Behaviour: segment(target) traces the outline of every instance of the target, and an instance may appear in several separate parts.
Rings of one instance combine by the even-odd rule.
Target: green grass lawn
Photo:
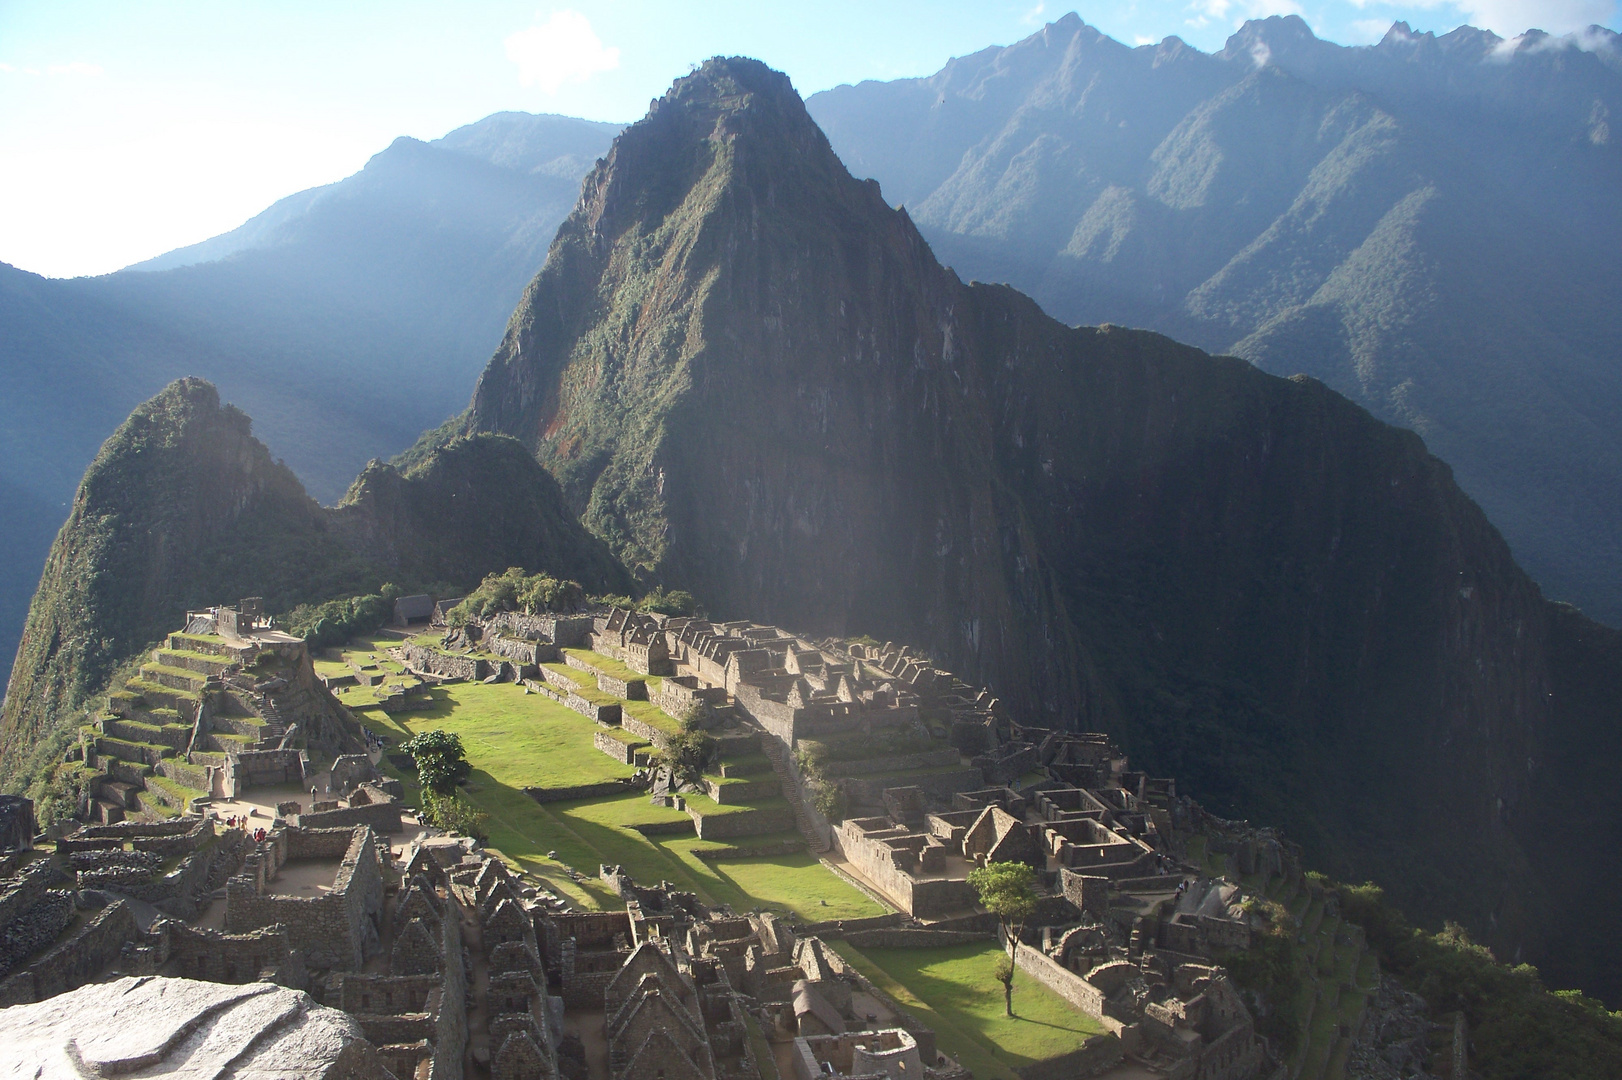
[[[441,729],[460,735],[474,766],[486,768],[496,782],[520,789],[526,786],[549,787],[592,783],[631,776],[633,769],[603,754],[594,745],[595,723],[540,694],[526,694],[514,684],[457,683],[439,686],[430,691],[431,706],[401,714],[368,718],[376,730],[402,741],[421,731]]]
[[[704,864],[734,892],[775,910],[789,910],[808,922],[861,918],[886,914],[888,909],[828,871],[811,852],[782,856],[758,856]],[[747,843],[752,838],[740,838],[739,843]]]
[[[642,680],[646,682],[650,695],[657,695],[662,681],[661,677],[643,675],[622,662],[589,650],[573,648],[565,648],[560,651],[566,655],[573,656],[597,670],[612,677],[628,681],[633,680]]]
[[[460,735],[474,769],[466,797],[488,815],[489,845],[575,904],[592,909],[623,906],[598,878],[600,864],[620,864],[639,882],[669,881],[714,903],[729,903],[742,911],[761,906],[794,911],[812,920],[879,914],[885,910],[805,853],[707,863],[690,854],[693,847],[727,847],[731,844],[700,841],[693,832],[645,837],[631,825],[692,821],[685,812],[652,804],[642,793],[539,805],[521,789],[586,784],[630,776],[634,770],[595,749],[596,724],[540,694],[526,694],[512,684],[455,683],[432,688],[430,707],[392,716],[373,711],[360,714],[371,729],[400,743],[421,731],[441,729]],[[706,813],[729,814],[782,803],[781,798],[722,808],[701,795],[688,798]],[[414,776],[399,772],[385,760],[385,771],[405,781],[409,803],[418,799]],[[783,837],[737,838],[739,846]],[[563,870],[567,865],[585,877],[573,882]],[[367,643],[351,651],[361,654],[380,651]],[[559,665],[572,675],[588,676]]]
[[[990,942],[926,949],[901,948],[860,950],[842,941],[833,946],[867,977],[936,1030],[938,1048],[957,1058],[977,1076],[1017,1080],[1014,1069],[1073,1051],[1104,1028],[1022,971],[1016,973],[1013,998],[1015,1018],[1004,1016],[1002,988],[992,975],[999,947]]]

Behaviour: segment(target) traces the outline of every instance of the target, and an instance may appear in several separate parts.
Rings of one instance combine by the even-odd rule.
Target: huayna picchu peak
[[[1615,796],[1588,789],[1576,809],[1592,831],[1573,836],[1536,793],[1558,783],[1584,740],[1617,740],[1611,717],[1551,688],[1578,675],[1561,626],[1575,622],[1591,640],[1612,632],[1545,603],[1489,522],[1414,434],[1387,426],[1311,379],[1281,379],[1140,330],[1064,327],[1007,286],[963,282],[936,262],[906,214],[844,170],[785,77],[752,60],[713,60],[679,81],[594,169],[475,392],[466,425],[520,438],[559,479],[571,507],[629,563],[703,596],[713,612],[774,619],[815,632],[912,639],[1042,723],[1111,731],[1148,767],[1181,776],[1222,811],[1280,823],[1329,871],[1384,881],[1412,911],[1462,918],[1502,949],[1594,986],[1611,985],[1594,951],[1622,948],[1622,938],[1556,932],[1543,914],[1597,903],[1619,871],[1574,856],[1616,827]]]
[[[1067,325],[1012,285],[960,277],[878,181],[854,177],[786,75],[748,57],[715,57],[678,80],[596,160],[464,409],[390,460],[372,458],[333,506],[322,506],[213,382],[187,376],[134,409],[85,472],[33,599],[0,719],[0,1041],[29,1075],[251,1073],[325,1080],[1270,1080],[1622,1077],[1622,1012],[1622,935],[1610,913],[1622,881],[1622,634],[1547,598],[1426,441],[1304,374],[1287,378],[1142,328]],[[496,169],[576,175],[604,126],[503,115],[442,140]],[[1330,61],[1300,19],[1249,24],[1235,42]],[[1070,15],[1017,48],[1114,48]],[[1236,94],[1290,98],[1292,76],[1257,58]],[[275,214],[192,254],[225,253],[279,228]],[[1166,64],[1234,64],[1167,40]],[[415,142],[390,151],[398,166],[441,160]],[[289,369],[282,394],[330,401]],[[409,364],[379,402],[409,391]]]

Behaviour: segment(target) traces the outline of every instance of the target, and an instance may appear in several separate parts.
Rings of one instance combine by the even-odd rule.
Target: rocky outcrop
[[[126,977],[109,983],[88,985],[42,1002],[0,1010],[0,1044],[6,1047],[3,1076],[39,1080],[76,1080],[87,1075],[111,1076],[138,1072],[143,1076],[272,1076],[295,1080],[390,1080],[390,1075],[357,1022],[343,1012],[316,1004],[307,994],[271,984],[229,985],[178,978]]]
[[[1587,895],[1590,872],[1548,843],[1533,793],[1560,782],[1565,764],[1541,752],[1605,719],[1603,711],[1559,712],[1551,702],[1551,610],[1493,527],[1414,434],[1388,427],[1311,378],[1281,379],[1143,331],[1062,326],[1012,288],[964,283],[938,264],[907,216],[845,170],[783,76],[749,60],[714,60],[673,87],[594,170],[475,393],[468,426],[521,438],[558,477],[570,502],[621,556],[704,598],[714,616],[779,622],[809,632],[923,642],[942,665],[987,685],[1023,720],[1114,732],[1142,766],[1178,779],[1221,812],[1283,824],[1319,865],[1346,879],[1379,878],[1412,911],[1464,919],[1509,954],[1540,952],[1539,927],[1559,908],[1551,878]]]

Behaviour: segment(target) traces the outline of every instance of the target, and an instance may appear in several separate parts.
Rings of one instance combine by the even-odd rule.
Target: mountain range
[[[1440,37],[1397,23],[1376,46],[1344,47],[1317,39],[1298,15],[1249,22],[1214,56],[1174,39],[1130,49],[1070,14],[1017,44],[955,59],[932,77],[844,86],[810,97],[807,106],[848,168],[881,181],[887,201],[905,206],[940,258],[966,278],[1013,283],[1063,322],[1151,327],[1209,350],[1241,356],[1276,374],[1309,373],[1389,422],[1417,430],[1508,538],[1519,560],[1548,593],[1616,626],[1622,618],[1622,363],[1622,132],[1622,38],[1604,27],[1559,39],[1534,31],[1510,41],[1466,26]]]
[[[575,201],[581,176],[606,149],[618,126],[562,117],[499,113],[430,143],[401,138],[344,181],[288,197],[232,232],[105,277],[51,281],[0,263],[0,551],[0,652],[10,661],[51,538],[67,516],[76,484],[101,444],[135,406],[181,376],[206,376],[253,416],[273,455],[289,463],[321,502],[334,503],[367,460],[396,453],[461,406],[528,280],[538,271],[557,225]]]
[[[1332,875],[1379,878],[1410,911],[1466,920],[1507,956],[1535,957],[1560,979],[1614,995],[1618,937],[1591,924],[1622,880],[1619,860],[1581,858],[1618,841],[1622,727],[1604,696],[1617,679],[1618,633],[1543,598],[1482,512],[1413,432],[1387,425],[1310,376],[1282,379],[1143,330],[1067,327],[1009,286],[966,283],[938,262],[910,216],[847,171],[785,77],[751,60],[715,60],[674,86],[593,171],[477,388],[459,430],[511,435],[535,452],[583,523],[641,575],[692,590],[718,617],[764,619],[810,633],[922,642],[946,667],[991,686],[1016,713],[1041,723],[1112,732],[1145,767],[1183,782],[1217,812],[1280,824]]]
[[[887,92],[867,84],[803,103],[785,77],[751,60],[714,60],[678,83],[594,165],[564,154],[586,177],[536,276],[508,297],[512,316],[465,412],[428,432],[396,466],[371,463],[335,510],[322,510],[211,386],[185,381],[138,409],[90,467],[36,594],[0,724],[0,757],[9,771],[178,609],[249,584],[281,604],[403,577],[462,581],[505,565],[690,589],[718,616],[770,620],[802,631],[915,641],[1034,720],[1112,732],[1142,765],[1179,779],[1214,811],[1280,825],[1337,878],[1376,877],[1416,916],[1460,918],[1505,957],[1537,961],[1553,982],[1621,999],[1622,942],[1608,905],[1621,886],[1622,770],[1622,635],[1545,596],[1434,447],[1452,429],[1385,410],[1394,398],[1450,408],[1450,386],[1490,399],[1496,377],[1510,399],[1473,438],[1563,454],[1557,401],[1606,420],[1605,313],[1564,337],[1514,358],[1482,350],[1530,331],[1486,321],[1461,362],[1443,331],[1504,313],[1449,314],[1465,278],[1499,288],[1484,250],[1443,204],[1475,205],[1439,186],[1405,188],[1409,165],[1452,153],[1365,91],[1313,84],[1283,67],[1293,23],[1252,24],[1217,58],[1175,44],[1128,51],[1065,19],[1020,45],[953,62],[986,77],[929,88],[942,109],[982,110],[988,133],[1075,116],[1123,141],[1156,94],[1073,64],[1046,91],[999,96],[1023,51],[1113,57],[1146,80],[1162,67],[1207,80],[1142,156],[1099,152],[1097,169],[1122,169],[1073,222],[1014,196],[1046,175],[1039,166],[952,204],[1001,212],[1006,235],[929,223],[946,176],[921,196],[879,174],[883,133],[866,161],[830,103]],[[144,279],[224,281],[240,266],[280,266],[291,312],[365,293],[359,271],[302,284],[299,229],[273,218],[158,269],[114,275],[151,299],[118,307],[89,285],[16,275],[0,292],[17,326],[41,328],[4,358],[5,377],[67,416],[79,395],[121,384],[128,355],[209,373],[226,362],[196,327],[230,328],[231,308],[211,307],[180,327]],[[319,368],[293,345],[227,371],[267,432],[303,430],[333,493],[341,465],[386,431],[342,425],[411,397],[433,426],[425,350],[390,367],[379,336],[355,357]],[[1586,224],[1555,237],[1545,281],[1511,278],[1554,294],[1571,244],[1598,246],[1614,212],[1586,186],[1612,162],[1602,111],[1592,108],[1584,158],[1550,186]],[[1217,357],[1149,330],[1076,326],[1057,289],[1069,274],[1076,293],[1144,306],[1110,322],[1165,322],[1180,337],[1208,343],[1219,296],[1240,354],[1264,339],[1272,353]],[[1024,293],[970,280],[969,260],[1033,273],[1019,245],[1061,237],[1083,252]],[[1581,64],[1602,90],[1615,72],[1603,49],[1523,41],[1496,63]],[[914,116],[915,146],[886,165],[946,168],[956,144]],[[251,542],[259,512],[290,529],[274,549],[312,552],[303,578]],[[525,122],[493,117],[489,138],[446,168],[484,170]],[[1409,372],[1385,397],[1334,389],[1347,368],[1370,377]],[[431,199],[414,198],[383,233],[407,244]],[[7,435],[38,460],[50,445],[7,416]],[[514,195],[509,237],[541,227]],[[1284,294],[1296,298],[1253,328],[1243,320]],[[365,217],[361,197],[315,233]],[[424,306],[430,277],[393,291]],[[1072,82],[1092,89],[1037,117]],[[1578,268],[1604,268],[1603,253],[1575,249]],[[1251,292],[1210,289],[1253,272]],[[1055,148],[1060,136],[1044,130],[1023,146]],[[893,93],[909,109],[921,99],[911,83]],[[1451,57],[1460,40],[1416,43]],[[1157,170],[1132,188],[1133,160]],[[1574,282],[1602,298],[1613,280]],[[311,344],[318,320],[285,338]],[[323,204],[285,210],[298,223]]]

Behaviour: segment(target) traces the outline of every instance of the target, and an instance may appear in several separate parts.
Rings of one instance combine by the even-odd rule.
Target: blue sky
[[[930,74],[950,57],[1021,39],[1073,7],[1037,2],[737,2],[682,3],[639,0],[424,3],[89,0],[0,0],[0,260],[49,276],[101,273],[235,227],[279,197],[350,174],[399,134],[429,139],[495,111],[513,109],[629,121],[694,63],[714,54],[751,54],[787,72],[804,95],[846,82]],[[1114,0],[1074,7],[1082,18],[1129,45],[1175,36],[1212,52],[1248,17],[1300,13],[1319,36],[1345,44],[1372,43],[1397,19],[1440,33],[1467,22],[1511,37],[1533,27],[1560,34],[1594,23],[1619,28],[1619,0],[1148,0]]]

